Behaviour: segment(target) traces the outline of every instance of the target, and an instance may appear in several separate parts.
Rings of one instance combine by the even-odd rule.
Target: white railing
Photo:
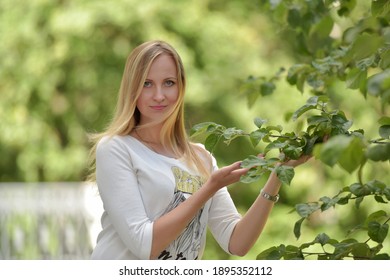
[[[0,259],[89,259],[91,251],[95,243],[100,226],[100,218],[102,206],[95,186],[83,183],[0,183]]]

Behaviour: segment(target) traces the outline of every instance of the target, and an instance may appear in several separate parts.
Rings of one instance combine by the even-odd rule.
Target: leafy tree
[[[348,237],[358,231],[362,231],[367,234],[359,240],[351,237],[340,241],[330,237],[325,233],[319,233],[313,241],[304,243],[298,246],[283,244],[269,248],[258,255],[258,259],[302,259],[315,257],[319,259],[390,259],[388,248],[383,247],[388,234],[390,217],[387,204],[390,200],[390,186],[384,181],[388,175],[388,164],[390,160],[390,117],[386,116],[390,99],[390,3],[385,0],[372,1],[369,12],[362,12],[348,27],[342,22],[346,18],[361,12],[354,1],[300,1],[262,1],[262,7],[269,10],[276,25],[283,26],[282,34],[292,43],[294,51],[299,62],[289,67],[286,72],[283,67],[275,76],[249,77],[243,86],[243,92],[247,95],[249,107],[260,97],[272,94],[276,91],[278,82],[283,79],[303,93],[309,88],[311,97],[288,118],[292,121],[305,119],[305,126],[301,121],[294,131],[285,131],[281,125],[267,124],[267,120],[257,117],[254,121],[256,129],[250,132],[234,127],[228,127],[212,122],[205,122],[193,126],[192,132],[194,137],[203,135],[206,148],[213,152],[221,140],[228,145],[238,138],[247,137],[254,147],[264,143],[265,159],[252,155],[243,161],[243,166],[251,169],[241,180],[246,184],[260,179],[263,174],[275,170],[279,178],[284,184],[289,185],[294,177],[294,169],[279,164],[275,168],[275,163],[297,158],[304,154],[312,154],[326,165],[331,167],[338,165],[347,173],[357,172],[357,181],[345,187],[340,186],[338,192],[330,197],[324,196],[313,202],[295,204],[295,210],[301,218],[294,224],[294,235],[300,239],[302,223],[316,212],[344,206],[353,202],[357,210],[371,196],[382,209],[370,213],[363,221],[348,232]],[[342,109],[338,107],[333,95],[336,83],[343,84],[348,88],[359,92],[366,98],[375,97],[380,105],[377,120],[377,136],[372,139],[367,137],[364,128],[351,130],[353,122]],[[368,164],[379,164],[386,163],[384,175],[368,181],[364,180],[363,173]]]
[[[383,149],[388,141],[387,131],[388,79],[388,5],[385,0],[372,2],[366,1],[252,1],[231,0],[183,1],[159,0],[142,1],[130,0],[106,1],[102,0],[33,0],[0,0],[0,57],[2,62],[0,69],[0,182],[19,181],[83,181],[88,151],[86,132],[103,130],[112,112],[125,59],[131,49],[142,41],[158,38],[165,39],[178,48],[186,65],[189,81],[186,112],[189,125],[206,121],[213,122],[210,128],[230,143],[229,149],[215,144],[214,149],[220,164],[248,156],[247,164],[254,164],[252,174],[244,179],[251,184],[277,160],[278,145],[289,157],[312,150],[317,157],[328,156],[324,162],[334,166],[332,170],[323,168],[318,176],[326,176],[326,182],[337,181],[339,186],[334,199],[307,204],[284,197],[275,213],[282,208],[300,202],[299,211],[303,216],[323,203],[333,209],[332,203],[341,198],[335,205],[342,212],[340,201],[359,201],[357,209],[351,215],[350,223],[340,222],[343,229],[353,222],[360,223],[360,217],[372,200],[379,206],[384,206],[374,198],[387,202],[388,198],[380,192],[361,197],[358,183],[348,183],[355,194],[343,199],[351,193],[342,191],[349,171],[342,175],[337,168],[342,165],[357,174],[362,190],[376,188],[388,190],[388,182],[382,182],[388,173],[388,164]],[[240,210],[249,205],[253,195],[251,188],[237,192],[239,186],[230,188],[233,198]],[[211,239],[205,258],[228,258]],[[311,217],[323,209],[319,209],[296,226],[296,233],[304,232],[300,239],[308,235],[309,227],[304,231],[305,225],[314,225]],[[268,146],[266,162],[256,162],[249,156],[256,149],[264,149]],[[314,145],[323,135],[322,127],[334,127],[332,137],[324,144]],[[253,123],[247,121],[251,109],[261,112],[253,132],[248,132]],[[243,83],[241,94],[235,94],[239,77],[245,77],[251,73],[260,75],[250,77]],[[292,169],[279,171],[286,183],[292,180]],[[365,98],[365,106],[344,106],[357,101],[358,97]],[[224,122],[243,129],[228,129],[216,124]],[[274,98],[278,100],[277,115],[269,103]],[[383,211],[373,216],[385,226]],[[285,112],[293,121],[280,125]],[[374,225],[371,231],[383,233],[385,227]],[[292,118],[291,106],[303,107]],[[289,65],[292,59],[299,64],[279,69],[278,65]],[[250,108],[245,111],[246,106],[241,96],[246,95]],[[207,142],[208,147],[219,138],[212,136]],[[354,157],[356,147],[362,147],[363,159],[360,152]],[[278,229],[275,235],[279,239],[284,232]],[[265,122],[267,114],[272,115],[272,122]],[[22,227],[29,233],[32,229],[28,224]],[[303,95],[286,95],[301,90]],[[311,128],[303,121],[311,118]],[[351,227],[354,234],[363,230]],[[350,88],[348,95],[344,94],[346,85]],[[257,145],[255,149],[250,149],[250,142]],[[349,128],[351,115],[355,123]],[[367,228],[370,220],[365,225],[362,221],[362,229]],[[377,126],[371,124],[382,117]],[[319,246],[318,242],[304,250]],[[363,125],[354,129],[359,120]],[[261,242],[271,244],[264,237]],[[344,145],[334,150],[340,142]],[[275,73],[272,77],[263,73]],[[307,104],[298,102],[307,99]],[[366,159],[364,166],[359,161]],[[333,121],[325,121],[329,116]]]

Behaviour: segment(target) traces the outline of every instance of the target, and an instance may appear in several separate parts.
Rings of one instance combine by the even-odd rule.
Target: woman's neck
[[[138,126],[134,128],[134,133],[142,142],[152,144],[157,145],[161,144],[161,140],[160,135],[161,128],[153,127],[149,128],[145,128]]]
[[[138,128],[136,127],[131,134],[131,135],[137,139],[150,149],[159,154],[168,157],[172,158],[176,158],[178,157],[175,153],[171,148],[164,147],[161,142],[160,135],[160,131],[155,131],[143,128]]]

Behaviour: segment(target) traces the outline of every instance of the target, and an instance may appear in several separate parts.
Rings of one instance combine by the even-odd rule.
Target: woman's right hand
[[[241,168],[241,160],[230,165],[221,168],[213,172],[207,182],[212,186],[215,190],[216,191],[225,186],[227,186],[234,183],[239,181],[241,176],[246,174],[247,173],[249,169],[247,168]]]

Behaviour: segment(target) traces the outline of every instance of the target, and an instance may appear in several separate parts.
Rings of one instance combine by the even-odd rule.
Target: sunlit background
[[[281,28],[272,24],[268,16],[255,1],[232,0],[228,1],[208,0],[191,1],[153,0],[142,1],[132,0],[103,1],[99,0],[0,0],[0,253],[0,259],[88,259],[100,228],[101,204],[95,186],[84,183],[89,149],[87,134],[102,131],[112,116],[126,57],[135,46],[147,40],[156,39],[166,40],[176,48],[183,58],[189,83],[186,98],[186,112],[188,128],[199,122],[212,121],[228,126],[250,130],[255,128],[252,121],[256,116],[268,119],[270,123],[281,124],[286,128],[294,127],[285,121],[285,114],[293,111],[304,104],[309,95],[300,93],[282,81],[274,94],[260,98],[250,109],[240,87],[248,76],[274,75],[281,67],[287,67],[297,61],[291,43],[281,36]],[[204,259],[255,259],[258,253],[274,244],[297,242],[293,233],[293,222],[300,217],[290,211],[296,203],[318,199],[321,194],[333,194],[332,187],[345,186],[356,180],[356,174],[347,175],[336,167],[332,169],[313,160],[306,165],[298,168],[291,186],[282,189],[281,200],[274,209],[264,232],[250,253],[244,258],[232,257],[223,252],[210,234]],[[370,125],[380,107],[375,100],[366,100],[359,94],[335,85],[335,98],[358,127],[363,127],[369,135],[376,133]],[[305,224],[305,238],[309,241],[323,229],[340,236],[341,229],[367,210],[363,207],[354,213],[329,211]],[[242,139],[228,146],[220,145],[214,153],[221,166],[260,152],[262,147],[253,148],[248,140]],[[244,213],[258,194],[264,180],[250,184],[236,184],[229,189],[240,212]],[[360,4],[361,11],[367,8],[365,4]]]

